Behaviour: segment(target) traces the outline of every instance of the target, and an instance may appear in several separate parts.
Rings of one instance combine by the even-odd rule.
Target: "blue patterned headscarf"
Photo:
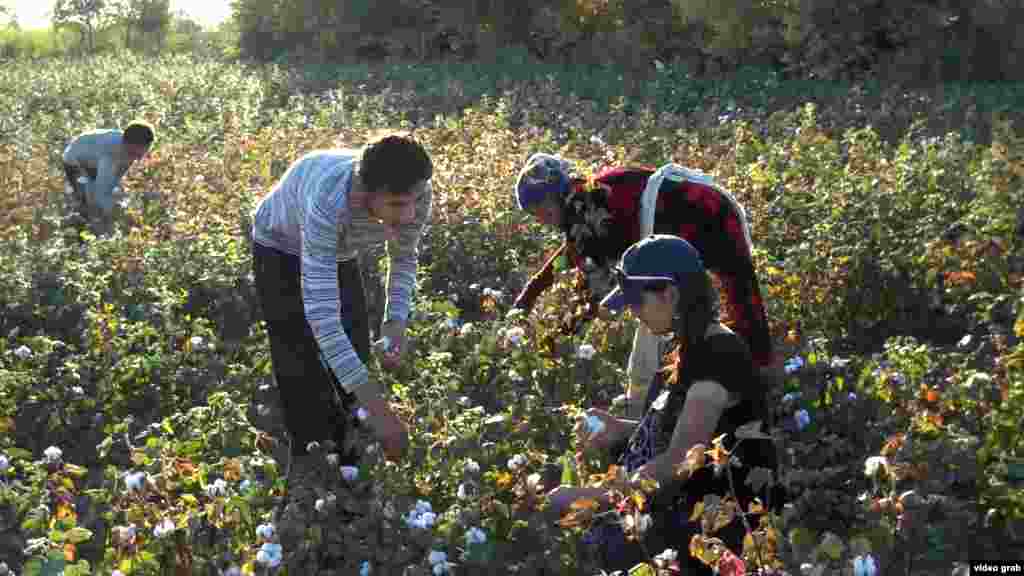
[[[562,197],[569,191],[570,179],[569,173],[570,163],[556,156],[544,153],[535,153],[527,161],[519,175],[516,184],[517,203],[520,209],[526,209],[540,202],[549,197]]]

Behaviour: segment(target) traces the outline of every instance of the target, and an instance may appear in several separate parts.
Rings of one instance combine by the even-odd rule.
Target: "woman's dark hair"
[[[359,170],[363,182],[371,193],[383,189],[393,194],[407,194],[416,183],[431,179],[433,172],[432,162],[424,147],[410,136],[402,134],[390,134],[367,145],[363,151]]]
[[[154,129],[147,123],[142,121],[134,121],[127,125],[123,132],[123,141],[128,144],[147,147],[151,145],[155,137]]]
[[[666,373],[666,383],[675,384],[679,379],[680,362],[684,356],[688,347],[703,339],[709,325],[719,319],[719,298],[708,273],[703,271],[683,275],[678,281],[679,297],[673,320],[674,339],[676,346],[668,355],[668,365],[663,368]],[[650,290],[658,289],[652,286]]]

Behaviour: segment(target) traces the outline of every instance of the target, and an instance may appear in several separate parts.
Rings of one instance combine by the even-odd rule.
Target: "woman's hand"
[[[632,424],[623,421],[603,410],[592,408],[584,412],[579,418],[574,428],[577,440],[577,446],[580,451],[602,451],[607,450],[626,439],[632,431]]]
[[[589,487],[575,487],[562,485],[552,490],[546,495],[548,504],[547,513],[556,518],[560,518],[566,514],[570,509],[572,504],[577,501],[583,499],[596,499],[602,505],[606,504],[605,490],[599,488]]]

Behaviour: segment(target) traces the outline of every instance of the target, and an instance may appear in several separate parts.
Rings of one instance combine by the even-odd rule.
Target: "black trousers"
[[[77,181],[80,176],[84,175],[94,181],[97,176],[96,171],[88,168],[80,168],[66,164],[64,166],[66,181],[73,193],[74,199],[79,205],[79,209],[84,217],[87,213],[86,198]]]
[[[359,457],[352,444],[358,422],[354,415],[355,397],[344,391],[324,361],[303,307],[299,257],[253,243],[254,276],[268,332],[274,375],[279,391],[285,424],[292,439],[293,454],[304,454],[309,442],[331,439],[338,443],[341,460],[350,462]],[[368,364],[370,350],[369,323],[365,293],[358,259],[339,263],[338,278],[341,301],[341,317],[344,330],[361,360]]]

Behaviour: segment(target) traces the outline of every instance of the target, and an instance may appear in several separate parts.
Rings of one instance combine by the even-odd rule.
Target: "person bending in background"
[[[115,189],[126,172],[136,161],[142,159],[150,149],[155,137],[154,129],[145,122],[135,121],[126,126],[123,131],[115,129],[98,129],[81,134],[69,143],[63,153],[63,162],[67,186],[74,199],[79,205],[83,215],[98,233],[108,233],[112,230]]]

